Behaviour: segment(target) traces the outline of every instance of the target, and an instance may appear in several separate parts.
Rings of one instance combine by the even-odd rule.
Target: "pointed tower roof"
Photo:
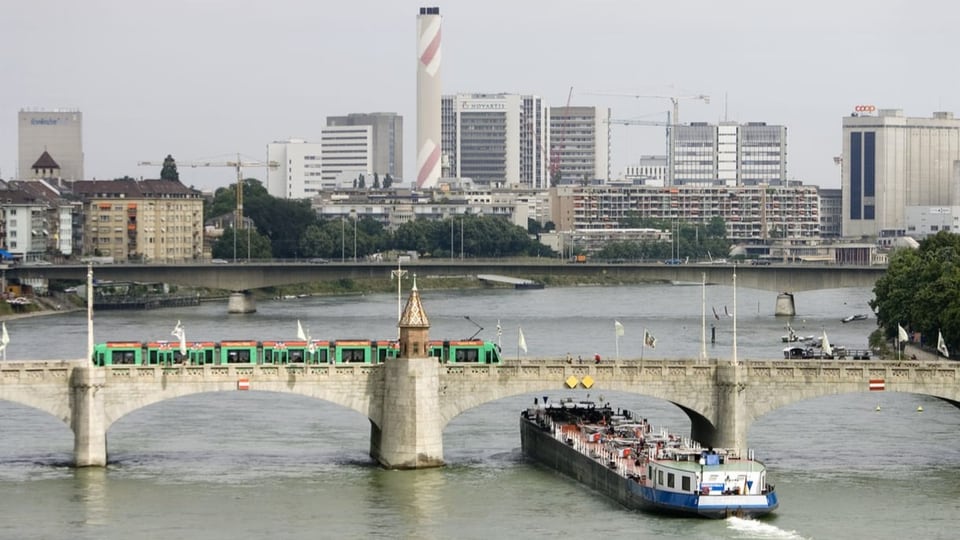
[[[31,167],[33,170],[44,169],[61,169],[58,163],[51,157],[49,153],[45,150],[38,159]]]
[[[398,326],[403,327],[417,327],[428,328],[430,325],[426,314],[423,308],[416,282],[416,276],[414,273],[413,280],[413,285],[406,304],[401,316]]]

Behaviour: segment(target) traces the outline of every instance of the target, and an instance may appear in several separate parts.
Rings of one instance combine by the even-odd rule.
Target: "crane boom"
[[[177,166],[184,166],[193,168],[202,167],[231,167],[236,169],[237,178],[236,185],[236,207],[234,219],[234,229],[245,228],[243,217],[243,188],[242,169],[245,167],[258,167],[275,168],[280,165],[276,162],[242,161],[238,153],[236,161],[225,161],[221,162],[207,161],[180,162],[174,161]],[[139,161],[137,166],[163,166],[164,162],[143,161]]]

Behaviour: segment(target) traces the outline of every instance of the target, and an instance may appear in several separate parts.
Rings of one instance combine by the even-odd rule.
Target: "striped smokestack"
[[[442,20],[438,7],[421,7],[417,20],[417,187],[435,187],[441,174],[441,84],[440,73],[441,51],[441,24]]]

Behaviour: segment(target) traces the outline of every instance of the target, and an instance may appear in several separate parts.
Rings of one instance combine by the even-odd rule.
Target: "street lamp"
[[[356,263],[357,261],[357,215],[355,211],[351,209],[351,213],[353,217],[354,223],[354,231],[353,262]]]
[[[401,301],[401,286],[402,278],[407,274],[407,270],[402,270],[401,266],[401,262],[398,256],[398,265],[396,270],[391,270],[391,279],[395,278],[397,279],[398,317],[398,340],[400,336],[400,332],[399,323],[402,316]]]
[[[345,219],[341,218],[341,263],[345,262]]]

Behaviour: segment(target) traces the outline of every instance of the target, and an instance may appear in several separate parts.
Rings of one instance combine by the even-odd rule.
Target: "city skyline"
[[[416,16],[421,6],[438,6],[443,17],[443,93],[502,92],[542,95],[550,107],[570,105],[610,107],[614,118],[665,119],[670,100],[595,94],[710,95],[711,101],[679,100],[681,122],[762,122],[786,126],[789,177],[824,187],[840,187],[839,170],[832,158],[842,154],[842,118],[862,104],[903,110],[906,116],[929,117],[936,111],[960,112],[957,78],[941,61],[960,7],[935,2],[810,2],[792,7],[753,1],[719,4],[700,0],[671,5],[648,5],[626,1],[506,3],[498,0],[477,4],[368,0],[331,5],[289,1],[270,4],[213,0],[197,4],[178,0],[159,5],[97,1],[76,4],[65,0],[45,0],[9,5],[0,24],[0,38],[7,52],[0,60],[7,84],[0,96],[0,178],[17,175],[17,112],[31,108],[76,108],[84,114],[84,170],[87,178],[159,177],[159,169],[136,166],[139,160],[159,161],[169,153],[182,163],[195,160],[265,159],[267,143],[292,138],[319,141],[325,117],[368,112],[396,112],[404,117],[404,187],[416,179]],[[611,160],[613,177],[645,155],[662,153],[665,133],[658,127],[613,126]],[[180,169],[183,182],[205,190],[229,184],[236,176],[230,168]],[[265,169],[249,169],[244,175],[266,181]],[[21,178],[30,164],[19,163]]]

